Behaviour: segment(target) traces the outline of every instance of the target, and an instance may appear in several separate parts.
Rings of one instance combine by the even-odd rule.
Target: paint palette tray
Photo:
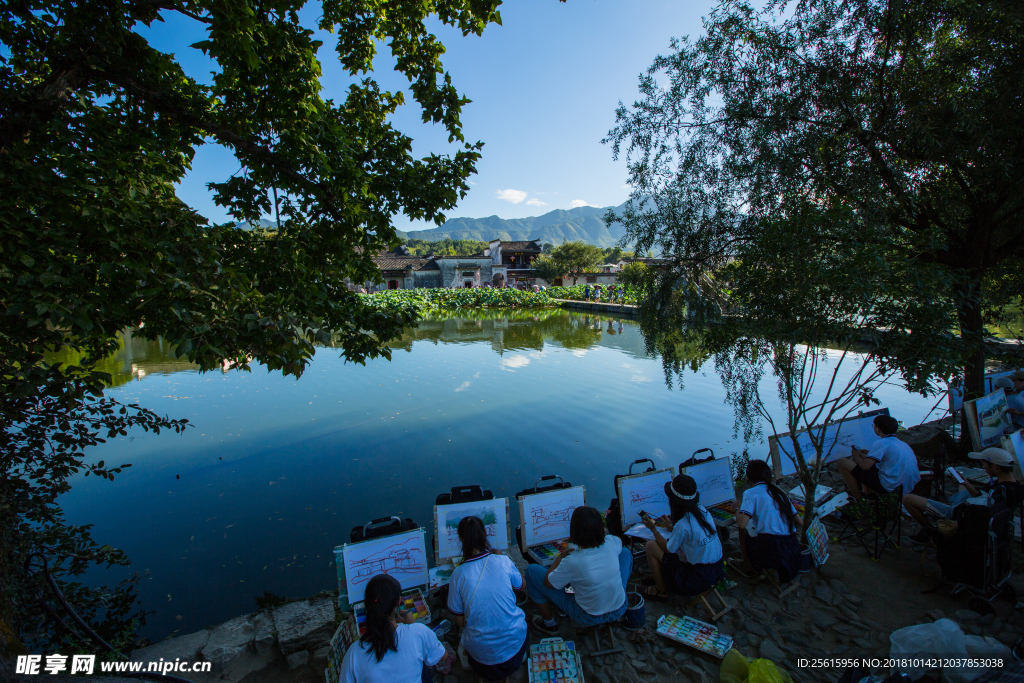
[[[417,623],[429,624],[432,620],[430,611],[423,595],[418,588],[402,592],[398,609],[400,613],[410,610],[414,611]],[[365,612],[364,603],[359,603],[353,606],[353,614],[359,637],[365,633],[366,612]]]
[[[658,620],[656,629],[658,634],[686,645],[720,659],[732,648],[733,638],[718,631],[716,627],[687,616],[663,615]]]
[[[585,683],[579,654],[573,641],[564,642],[561,638],[548,638],[535,645],[531,645],[528,663],[528,677],[529,683],[541,683],[545,682],[560,683]]]
[[[559,554],[568,548],[568,542],[564,540],[559,540],[541,544],[536,546],[532,546],[527,549],[527,554],[538,563],[546,567],[551,565]]]
[[[729,500],[710,507],[707,509],[716,522],[727,522],[734,519],[738,509],[735,501]]]

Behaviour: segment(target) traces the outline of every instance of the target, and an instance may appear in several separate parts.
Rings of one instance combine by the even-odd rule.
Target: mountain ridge
[[[454,217],[437,228],[399,233],[405,239],[436,241],[448,238],[487,241],[498,239],[505,241],[518,241],[539,240],[542,244],[548,242],[556,246],[568,241],[581,241],[603,248],[614,247],[625,234],[625,228],[620,223],[606,224],[602,216],[609,210],[620,210],[622,205],[609,207],[598,207],[586,206],[569,209],[555,209],[539,216],[510,219],[504,219],[496,215],[480,218]]]

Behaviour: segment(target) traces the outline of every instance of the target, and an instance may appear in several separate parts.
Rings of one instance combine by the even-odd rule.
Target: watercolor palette
[[[735,518],[738,508],[735,501],[725,501],[708,508],[709,512],[716,521],[729,521]]]
[[[568,548],[568,542],[564,540],[559,541],[555,541],[529,547],[527,551],[530,556],[540,564],[544,566],[549,566],[559,554]]]
[[[402,593],[398,609],[400,613],[410,610],[414,610],[416,622],[427,624],[431,621],[431,617],[429,609],[421,592],[417,589],[413,589]],[[366,614],[363,602],[353,606],[353,611],[359,636],[363,635],[365,631]]]
[[[564,642],[559,638],[550,638],[530,647],[528,675],[529,682],[584,683],[584,679],[579,655],[572,641]]]
[[[657,633],[671,639],[722,659],[731,648],[733,641],[732,637],[721,633],[714,626],[694,619],[690,617],[679,617],[672,615],[664,615],[658,619],[657,628]]]

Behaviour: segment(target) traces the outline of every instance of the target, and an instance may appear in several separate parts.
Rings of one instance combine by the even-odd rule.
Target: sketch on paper
[[[1009,434],[1003,442],[1003,448],[1014,455],[1021,470],[1024,471],[1024,430],[1017,430]]]
[[[851,447],[868,450],[879,439],[873,428],[873,420],[878,415],[870,415],[860,418],[853,418],[826,426],[823,437],[822,450],[825,455],[825,463],[829,463],[849,455]],[[796,460],[793,450],[790,434],[786,433],[778,436],[775,440],[781,460],[781,475],[787,475],[797,472]],[[815,458],[815,450],[808,430],[802,430],[796,436],[805,460],[810,461]],[[811,427],[817,438],[820,426]]]
[[[346,583],[348,591],[348,601],[353,604],[363,601],[365,586],[374,575],[387,574],[398,580],[403,589],[427,585],[428,579],[427,560],[424,543],[424,530],[419,529],[407,532],[344,546],[343,551]]]
[[[618,482],[618,492],[623,520],[623,529],[641,522],[639,511],[642,510],[655,517],[669,513],[669,504],[665,491],[665,484],[670,482],[672,478],[672,469],[654,471],[620,478]]]
[[[583,486],[524,496],[519,499],[521,515],[523,522],[523,541],[528,546],[568,538],[569,534],[569,523],[574,510],[585,505],[585,491]]]
[[[491,547],[497,550],[506,550],[509,545],[507,513],[508,498],[437,506],[435,516],[438,560],[462,556],[461,545],[458,536],[458,525],[464,517],[474,516],[481,518]]]
[[[729,458],[720,458],[685,468],[683,472],[694,479],[699,493],[699,504],[708,507],[727,501],[735,500],[735,493],[732,483],[730,462]]]

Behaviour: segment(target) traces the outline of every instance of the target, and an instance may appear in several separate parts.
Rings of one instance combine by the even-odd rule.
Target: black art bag
[[[350,533],[350,542],[355,543],[417,529],[419,525],[409,518],[404,519],[394,516],[372,520],[364,525],[354,527]]]

